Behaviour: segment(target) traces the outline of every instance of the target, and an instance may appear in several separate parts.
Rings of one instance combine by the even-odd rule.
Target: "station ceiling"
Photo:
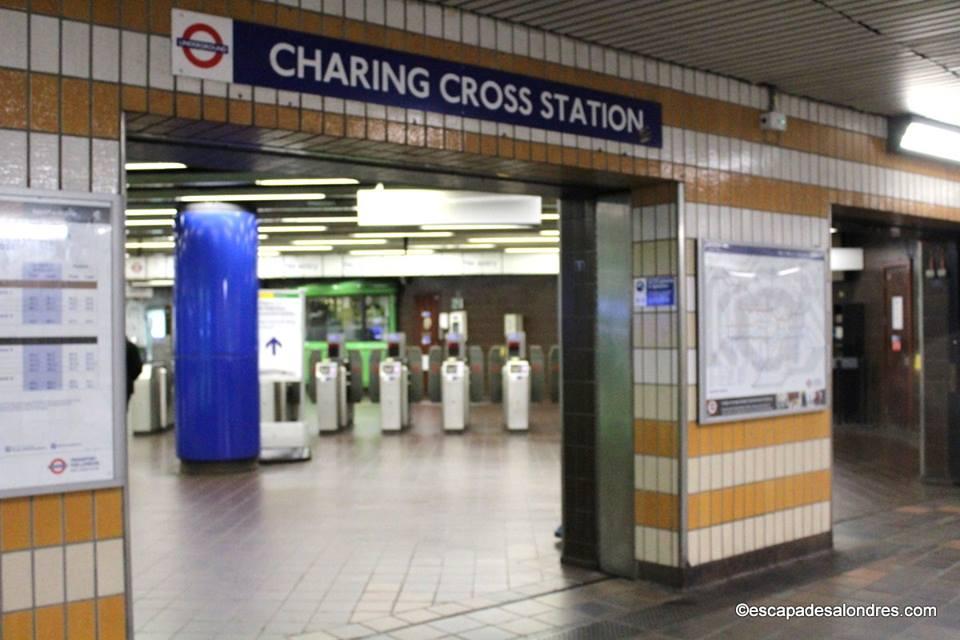
[[[752,82],[772,84],[785,92],[882,115],[914,113],[960,125],[960,1],[944,0],[591,0],[428,0],[435,3],[514,22],[606,46]]]

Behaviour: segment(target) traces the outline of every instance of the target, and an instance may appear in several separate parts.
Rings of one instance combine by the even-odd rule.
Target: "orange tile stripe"
[[[699,493],[688,496],[688,524],[690,529],[698,529],[819,502],[829,501],[831,497],[831,472],[827,470],[817,471]]]
[[[648,455],[674,458],[678,457],[678,423],[670,421],[663,421],[643,419],[637,419],[634,423],[634,441],[635,455]]]
[[[688,495],[688,519],[689,529],[698,529],[820,502],[830,501],[831,495],[831,472],[826,470],[811,472]],[[677,495],[638,489],[635,493],[635,521],[637,525],[668,530],[678,530],[679,514]]]
[[[700,425],[694,422],[689,423],[687,440],[688,456],[693,457],[824,438],[829,437],[831,433],[830,412],[822,412],[801,414],[756,420],[749,420],[711,425]]]

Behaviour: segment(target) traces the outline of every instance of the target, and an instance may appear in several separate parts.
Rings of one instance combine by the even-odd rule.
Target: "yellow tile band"
[[[830,413],[826,411],[754,420],[749,420],[712,425],[700,425],[694,422],[688,424],[688,456],[693,457],[817,439],[829,437],[831,432]]]

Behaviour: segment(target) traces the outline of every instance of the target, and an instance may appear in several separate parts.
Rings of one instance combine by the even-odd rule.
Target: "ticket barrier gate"
[[[128,423],[133,434],[143,434],[159,432],[174,426],[173,374],[171,369],[166,363],[150,363],[144,365],[140,375],[134,383],[134,391],[128,407]]]
[[[441,366],[441,394],[443,427],[445,431],[464,431],[469,421],[470,401],[470,370],[462,356],[464,350],[460,334],[448,333],[446,337],[446,346],[447,356]]]
[[[405,359],[406,352],[405,337],[403,333],[387,334],[387,347],[386,358],[380,362],[378,374],[379,384],[380,417],[381,431],[386,432],[398,432],[409,425],[409,369]]]
[[[314,378],[317,416],[317,428],[320,433],[331,432],[350,426],[353,418],[353,405],[348,393],[352,372],[348,361],[343,358],[343,340],[341,335],[329,335],[327,357],[315,365],[315,374]],[[361,375],[357,371],[355,375]]]
[[[529,414],[531,389],[530,370],[530,364],[526,359],[526,340],[525,333],[520,332],[507,335],[507,360],[504,364],[501,372],[504,418],[506,428],[511,431],[524,431],[529,429]]]

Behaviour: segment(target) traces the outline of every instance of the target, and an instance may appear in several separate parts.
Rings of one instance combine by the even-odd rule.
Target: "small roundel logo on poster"
[[[229,46],[224,43],[224,39],[216,29],[204,22],[196,22],[186,27],[181,36],[176,39],[176,45],[182,49],[184,55],[190,63],[202,69],[210,69],[218,65],[229,52]]]
[[[55,458],[49,463],[48,468],[53,475],[60,475],[64,473],[67,469],[67,465],[66,461],[61,458]]]

